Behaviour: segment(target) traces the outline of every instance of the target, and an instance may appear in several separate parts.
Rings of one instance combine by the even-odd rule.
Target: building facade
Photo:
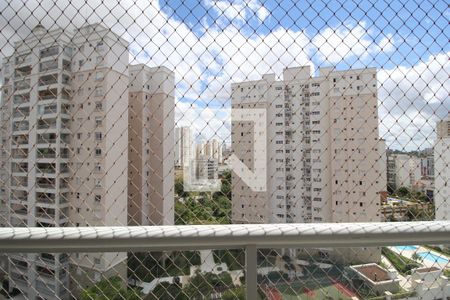
[[[13,56],[4,59],[2,68],[4,81],[2,88],[1,124],[2,168],[0,175],[3,184],[0,199],[7,209],[0,211],[3,225],[11,226],[48,227],[71,226],[117,226],[131,224],[173,224],[173,132],[174,84],[173,73],[164,68],[151,68],[129,65],[128,43],[109,29],[97,24],[84,26],[70,33],[60,29],[48,30],[39,25],[22,41],[16,42]],[[64,253],[14,254],[8,256],[10,288],[19,288],[28,299],[49,298],[68,299],[79,294],[80,290],[106,277],[119,275],[126,281],[127,271],[126,265],[127,253],[77,253],[70,255]]]
[[[388,169],[387,173],[388,175],[388,183],[391,188],[395,190],[401,187],[405,187],[409,189],[415,189],[419,181],[427,176],[423,176],[424,172],[431,173],[431,170],[427,169],[424,169],[424,159],[426,164],[429,160],[426,158],[422,158],[414,154],[404,153],[390,153],[387,155]]]
[[[437,137],[434,149],[434,164],[435,170],[434,193],[435,215],[435,220],[450,220],[450,206],[449,202],[450,196],[450,115],[444,120],[438,122],[436,127]]]
[[[189,167],[190,162],[193,158],[193,150],[194,150],[193,146],[192,133],[190,127],[185,126],[183,127],[175,127],[175,146],[174,150],[175,154],[175,167],[182,169]]]
[[[128,189],[129,193],[128,204],[128,225],[173,225],[174,208],[174,140],[174,110],[175,106],[174,93],[174,73],[165,67],[150,68],[145,65],[130,65],[129,144],[129,171],[128,176],[129,184]]]
[[[232,109],[265,109],[267,113],[266,125],[267,135],[267,191],[254,191],[233,171],[232,178],[232,219],[234,223],[268,223],[351,222],[379,221],[380,192],[386,191],[386,175],[385,142],[379,139],[378,129],[376,69],[337,71],[327,68],[320,69],[319,77],[311,77],[310,67],[286,68],[281,81],[276,80],[274,75],[264,75],[262,80],[236,83],[232,85]],[[251,171],[254,167],[256,149],[253,146],[254,135],[252,122],[232,120],[232,151]]]

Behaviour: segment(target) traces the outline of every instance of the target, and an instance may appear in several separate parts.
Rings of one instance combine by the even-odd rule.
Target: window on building
[[[95,116],[95,123],[97,127],[103,126],[102,125],[102,117],[97,116],[96,118]]]
[[[96,81],[100,81],[104,79],[104,73],[102,72],[96,72],[95,79]]]
[[[96,110],[101,111],[103,110],[103,106],[101,101],[97,101],[99,102],[95,102],[95,104]]]
[[[104,94],[103,88],[101,87],[96,87],[95,90],[95,96],[103,96]]]
[[[102,184],[101,179],[95,179],[95,187],[98,188],[102,187]]]
[[[101,141],[102,139],[102,133],[100,132],[95,132],[95,140],[97,141]]]

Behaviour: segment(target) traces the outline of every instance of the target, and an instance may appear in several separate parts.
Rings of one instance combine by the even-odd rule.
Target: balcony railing
[[[306,224],[222,225],[153,226],[113,227],[92,227],[0,228],[0,252],[13,253],[60,252],[64,253],[77,252],[116,252],[190,250],[245,248],[246,256],[245,270],[246,294],[246,299],[257,299],[257,249],[262,248],[299,248],[348,247],[368,247],[393,245],[440,244],[450,244],[450,221],[434,221],[432,222],[360,223]]]

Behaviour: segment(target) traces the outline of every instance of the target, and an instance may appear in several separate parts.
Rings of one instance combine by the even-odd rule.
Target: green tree
[[[185,197],[189,194],[188,193],[184,191],[184,183],[182,178],[180,177],[175,179],[175,185],[174,189],[176,194],[181,197]]]
[[[225,291],[222,295],[222,300],[244,300],[246,299],[246,295],[245,286],[240,286],[240,287],[233,289]]]
[[[179,283],[175,283],[173,284],[166,282],[164,282],[157,285],[148,297],[146,297],[146,300],[181,300],[188,300],[189,298],[184,293]]]
[[[231,200],[224,196],[219,196],[215,201],[214,217],[222,224],[231,224]]]
[[[408,197],[410,196],[410,192],[408,188],[404,187],[399,187],[401,188],[397,189],[396,194],[400,197]]]
[[[202,299],[210,299],[211,293],[218,291],[223,291],[228,290],[234,287],[232,281],[230,274],[224,272],[218,275],[211,273],[206,273],[202,274],[198,272],[193,278],[192,278],[187,286],[182,291],[191,299],[199,300]]]
[[[140,300],[142,299],[140,291],[136,289],[128,289],[125,287],[123,287],[123,282],[121,278],[117,276],[102,280],[96,284],[82,291],[81,296],[81,300]]]

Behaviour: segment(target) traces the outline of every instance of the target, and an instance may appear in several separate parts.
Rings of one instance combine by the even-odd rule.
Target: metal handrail
[[[385,223],[381,222],[363,223],[319,223],[297,224],[256,224],[210,225],[158,226],[131,226],[69,227],[44,228],[38,227],[18,228],[12,227],[0,228],[0,252],[77,252],[88,252],[149,251],[191,249],[215,249],[237,247],[244,247],[248,245],[254,245],[258,248],[291,247],[305,248],[324,247],[360,247],[417,244],[441,244],[450,243],[450,221],[429,221],[425,222],[401,222]]]

